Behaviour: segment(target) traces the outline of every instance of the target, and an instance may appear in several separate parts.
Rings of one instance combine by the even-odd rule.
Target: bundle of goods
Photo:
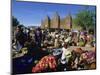
[[[57,66],[56,60],[54,56],[50,55],[46,56],[44,56],[38,63],[37,65],[36,63],[36,66],[32,68],[32,72],[34,73],[39,72],[43,72],[49,69],[53,71],[55,71]]]

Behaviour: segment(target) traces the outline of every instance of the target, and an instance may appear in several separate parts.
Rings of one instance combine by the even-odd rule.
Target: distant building
[[[44,20],[42,20],[41,24],[41,28],[44,29],[51,29],[49,28],[56,29],[71,29],[72,27],[72,16],[70,14],[62,19],[60,17],[58,13],[56,12],[53,17],[54,18],[49,19],[51,18],[48,16],[46,16]]]

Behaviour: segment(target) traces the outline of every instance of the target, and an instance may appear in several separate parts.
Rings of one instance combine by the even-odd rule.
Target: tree
[[[94,29],[95,25],[95,15],[93,11],[87,10],[82,10],[84,11],[80,11],[76,16],[75,21],[76,24],[81,26],[82,28],[87,30],[92,29]]]
[[[12,26],[18,26],[19,25],[19,21],[17,19],[17,17],[16,19],[13,15],[12,18]]]

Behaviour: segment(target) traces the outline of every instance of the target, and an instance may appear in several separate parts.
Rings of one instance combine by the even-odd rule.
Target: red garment
[[[32,68],[32,72],[36,73],[34,72],[40,72],[44,71],[48,68],[52,69],[50,70],[55,70],[56,66],[57,66],[56,61],[54,56],[48,55],[49,56],[44,56],[35,67]]]

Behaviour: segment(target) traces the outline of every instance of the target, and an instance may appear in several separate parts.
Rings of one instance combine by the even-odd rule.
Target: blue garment
[[[22,46],[17,40],[16,46],[16,50],[19,51],[21,50]]]

